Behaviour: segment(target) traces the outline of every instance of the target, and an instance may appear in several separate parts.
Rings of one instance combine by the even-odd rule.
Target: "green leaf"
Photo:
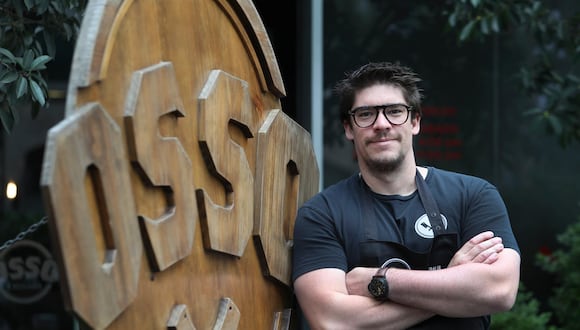
[[[498,17],[494,15],[492,18],[492,20],[491,27],[494,32],[500,32]]]
[[[50,56],[46,55],[41,55],[33,60],[31,65],[30,67],[30,71],[35,71],[39,70],[46,69],[46,68],[45,64],[52,60],[52,58]]]
[[[37,101],[40,105],[44,106],[46,102],[45,96],[44,92],[37,82],[31,79],[29,79],[29,84],[33,99]]]
[[[9,61],[9,63],[14,63],[16,62],[16,58],[10,50],[4,48],[0,48],[0,54],[7,58]]]
[[[486,18],[483,18],[481,21],[480,25],[480,29],[483,34],[485,35],[489,34],[489,27],[488,22]]]
[[[49,1],[42,1],[39,3],[37,3],[37,11],[39,15],[41,15],[45,13],[48,10],[50,3]]]
[[[15,57],[15,64],[16,64],[21,67],[23,67],[23,58],[21,57]]]
[[[37,38],[35,41],[32,49],[34,50],[35,54],[43,54],[44,52],[43,48],[39,40]]]
[[[34,58],[34,54],[32,50],[28,49],[24,54],[22,62],[22,68],[26,71],[31,71],[31,69],[30,68]]]
[[[454,27],[456,23],[456,12],[454,12],[449,16],[448,20],[448,24],[452,27]]]
[[[43,36],[46,46],[46,51],[49,56],[54,57],[56,53],[56,49],[55,40],[53,34],[52,34],[45,30],[43,30]]]
[[[478,7],[478,6],[480,2],[479,0],[472,0],[470,1],[472,5],[474,8]]]
[[[565,77],[569,80],[575,83],[580,84],[580,78],[573,74],[569,74]]]
[[[34,0],[24,0],[24,3],[27,9],[28,10],[29,10],[34,7]]]
[[[33,35],[30,33],[28,33],[24,35],[22,39],[24,44],[24,46],[29,47],[33,44],[34,40],[35,40]]]
[[[0,83],[8,84],[13,82],[18,79],[19,75],[17,72],[13,71],[9,71],[0,79]]]
[[[61,13],[65,12],[64,11],[63,4],[59,1],[53,1],[52,4],[52,6],[56,12]]]
[[[17,83],[16,92],[16,97],[19,98],[26,94],[28,91],[28,81],[25,77],[21,76],[18,79]]]
[[[74,35],[73,31],[74,31],[73,27],[72,27],[68,24],[67,23],[63,23],[62,26],[63,30],[64,28],[66,40],[70,40],[73,36]]]
[[[477,21],[470,21],[462,30],[460,34],[460,41],[464,41],[465,40],[469,37],[474,26],[476,22]]]
[[[20,112],[21,106],[15,107],[17,106],[12,106],[10,109],[12,117],[14,118],[14,125],[15,125],[20,122]]]

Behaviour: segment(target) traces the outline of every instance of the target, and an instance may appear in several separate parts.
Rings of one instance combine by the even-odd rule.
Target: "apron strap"
[[[420,199],[423,205],[429,220],[434,236],[435,237],[444,233],[445,229],[437,204],[432,195],[425,181],[417,169],[415,180]]]

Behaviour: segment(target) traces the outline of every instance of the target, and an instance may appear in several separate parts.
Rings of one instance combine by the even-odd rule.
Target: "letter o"
[[[255,207],[256,221],[254,227],[254,238],[261,261],[264,273],[273,277],[286,285],[290,285],[291,261],[291,254],[293,226],[298,207],[319,190],[319,173],[310,135],[307,131],[280,110],[271,110],[258,133],[255,188]]]
[[[65,303],[92,328],[105,328],[136,298],[142,255],[142,247],[137,218],[123,138],[119,127],[98,104],[92,103],[84,106],[52,128],[48,134],[41,184],[50,216],[49,224],[60,248],[58,252],[64,272]],[[96,180],[97,200],[91,200],[87,192],[86,179],[89,168],[96,168],[99,174]],[[102,258],[99,239],[106,242],[106,258]],[[108,226],[107,230],[98,229]]]

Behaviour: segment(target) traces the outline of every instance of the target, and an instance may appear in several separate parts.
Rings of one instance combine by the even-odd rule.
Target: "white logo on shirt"
[[[418,235],[424,238],[434,238],[434,234],[428,217],[426,214],[424,214],[416,220],[415,225],[415,230]],[[447,220],[443,214],[441,214],[442,221],[445,228],[446,230],[448,225]]]

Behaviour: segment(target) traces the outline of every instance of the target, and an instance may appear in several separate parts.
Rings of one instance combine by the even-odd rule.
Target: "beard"
[[[398,153],[395,157],[391,157],[371,158],[365,161],[370,171],[381,173],[388,173],[393,172],[401,167],[404,159],[404,154]]]
[[[373,155],[369,154],[363,160],[370,171],[378,173],[388,173],[393,172],[400,168],[404,161],[405,157],[405,153],[399,149],[396,154],[381,154],[381,153]],[[386,134],[383,132],[369,140],[365,144],[367,145],[374,141],[382,139],[386,137]],[[401,143],[400,137],[394,139]]]

